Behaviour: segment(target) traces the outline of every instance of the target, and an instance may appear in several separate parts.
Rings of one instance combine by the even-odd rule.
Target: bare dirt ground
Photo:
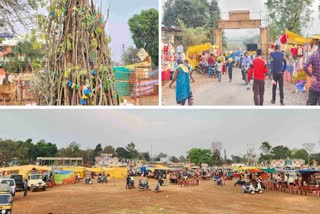
[[[200,75],[195,72],[194,71],[193,75],[195,82],[191,84],[191,88],[194,96],[194,105],[235,105],[239,106],[248,105],[254,105],[253,98],[253,94],[252,90],[247,91],[244,81],[242,80],[241,71],[234,69],[233,74],[233,79],[231,83],[229,81],[228,75],[222,75],[222,82],[219,84],[217,79],[208,78],[207,75]],[[284,93],[285,99],[284,101],[286,105],[306,105],[307,99],[307,94],[305,93],[295,92],[295,86],[285,81]],[[162,83],[162,105],[176,105],[175,94],[175,88],[169,88],[169,82]],[[267,79],[265,85],[265,94],[264,105],[271,105],[272,93],[272,87],[271,80]],[[279,91],[277,89],[276,106],[280,105],[279,95]],[[252,80],[251,83],[252,86]]]
[[[222,187],[215,185],[213,181],[200,181],[200,186],[182,187],[171,184],[167,186],[161,187],[161,192],[157,193],[153,191],[155,184],[155,180],[149,180],[152,191],[147,191],[141,192],[137,189],[125,190],[125,179],[116,179],[107,184],[101,184],[95,183],[91,185],[87,185],[82,182],[74,185],[61,185],[49,188],[44,192],[28,192],[28,199],[23,199],[23,192],[18,192],[15,198],[13,209],[13,214],[32,214],[36,213],[45,214],[49,213],[58,214],[84,214],[91,213],[130,214],[172,214],[195,213],[203,214],[210,213],[224,213],[228,214],[239,213],[247,214],[252,213],[277,213],[281,214],[288,213],[305,213],[312,210],[318,209],[320,201],[318,197],[295,195],[291,195],[287,193],[267,191],[262,194],[251,195],[242,193],[239,186],[233,187],[233,181],[229,181],[226,185]]]

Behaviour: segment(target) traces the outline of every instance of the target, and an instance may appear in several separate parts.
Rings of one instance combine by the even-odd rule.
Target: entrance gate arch
[[[262,27],[262,20],[260,19],[250,19],[250,11],[248,10],[238,10],[236,11],[230,11],[229,14],[229,20],[219,20],[218,23],[218,28],[214,31],[215,37],[215,42],[218,47],[219,53],[223,53],[222,32],[225,29],[255,29],[259,28],[260,30],[260,45],[262,52],[263,56],[268,54],[268,28],[266,27]]]

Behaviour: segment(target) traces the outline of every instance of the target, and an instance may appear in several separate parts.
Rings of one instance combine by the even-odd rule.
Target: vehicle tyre
[[[44,191],[46,191],[46,187],[45,186],[41,189]]]

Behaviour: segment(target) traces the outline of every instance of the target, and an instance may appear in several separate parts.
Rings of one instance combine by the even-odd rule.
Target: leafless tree
[[[14,33],[18,31],[23,28],[25,29],[29,29],[33,27],[34,26],[36,22],[35,17],[36,19],[35,15],[40,5],[44,0],[1,0],[0,3],[0,32]],[[16,28],[21,28],[19,29]]]

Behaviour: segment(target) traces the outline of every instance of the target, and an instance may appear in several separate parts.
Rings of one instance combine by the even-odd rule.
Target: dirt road
[[[240,187],[233,187],[233,181],[227,182],[226,186],[219,187],[211,181],[201,181],[199,186],[185,187],[170,184],[161,188],[161,192],[157,193],[150,191],[141,192],[137,189],[125,190],[125,179],[121,180],[113,180],[107,184],[98,184],[86,185],[82,183],[71,185],[62,185],[51,188],[44,192],[29,192],[28,199],[24,200],[22,191],[16,194],[14,205],[13,214],[34,214],[38,213],[43,214],[51,213],[56,214],[70,213],[77,214],[100,213],[123,214],[155,214],[159,213],[164,214],[172,214],[197,213],[201,214],[222,213],[231,214],[235,213],[246,214],[253,213],[257,214],[262,213],[277,213],[281,214],[288,213],[304,213],[308,210],[313,210],[319,206],[320,198],[315,198],[310,196],[290,195],[287,193],[267,191],[265,193],[253,195],[240,193]],[[152,190],[155,186],[155,180],[150,180]]]
[[[240,70],[234,70],[233,75],[233,80],[230,84],[229,80],[228,75],[222,75],[222,82],[219,84],[217,79],[208,78],[206,75],[201,75],[194,73],[193,76],[195,79],[195,83],[192,83],[191,86],[194,97],[194,105],[235,105],[239,106],[248,105],[254,105],[253,98],[253,94],[252,90],[248,91],[247,92],[245,84],[242,78]],[[307,100],[307,94],[305,93],[295,92],[295,86],[286,82],[285,84],[284,91],[285,100],[284,101],[286,105],[305,105]],[[169,82],[165,82],[162,86],[162,105],[176,105],[175,94],[175,88],[169,88]],[[265,95],[265,105],[271,105],[272,93],[272,87],[271,80],[266,80]],[[279,95],[279,91],[278,89],[277,94],[276,106],[280,105]]]

